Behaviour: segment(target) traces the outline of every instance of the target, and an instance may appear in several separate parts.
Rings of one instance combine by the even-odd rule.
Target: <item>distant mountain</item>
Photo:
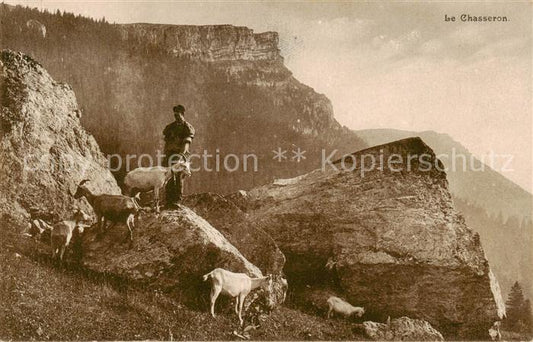
[[[460,159],[456,160],[458,166],[453,171],[449,158],[440,158],[447,170],[447,176],[450,190],[455,199],[456,206],[463,214],[468,225],[480,234],[486,254],[502,286],[503,291],[507,294],[514,281],[518,280],[527,290],[528,297],[533,299],[533,227],[531,221],[532,207],[532,195],[499,173],[485,165],[484,171],[474,171],[469,168],[463,169]],[[432,131],[417,132],[389,129],[370,129],[354,131],[358,136],[371,146],[385,143],[408,137],[418,136],[435,151],[436,155],[446,155],[451,156],[454,150],[455,155],[464,155],[469,161],[472,155],[464,146],[446,134],[442,134]],[[481,162],[473,157],[475,169],[480,169]]]

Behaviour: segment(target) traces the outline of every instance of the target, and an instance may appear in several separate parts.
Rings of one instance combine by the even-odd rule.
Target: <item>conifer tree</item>
[[[505,324],[506,329],[517,332],[530,332],[532,327],[532,317],[530,301],[525,299],[521,285],[516,281],[512,287],[507,300],[506,305],[507,317]]]

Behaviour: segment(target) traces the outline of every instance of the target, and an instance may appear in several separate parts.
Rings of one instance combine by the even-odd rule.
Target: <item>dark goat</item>
[[[113,195],[107,194],[95,195],[85,185],[89,180],[86,179],[81,181],[78,186],[75,194],[73,195],[76,200],[84,196],[92,207],[97,217],[97,222],[102,233],[106,227],[108,220],[114,223],[119,222],[125,222],[129,230],[130,242],[133,238],[134,218],[140,209],[140,207],[136,200],[140,197],[138,193],[135,197],[130,197],[122,195]]]

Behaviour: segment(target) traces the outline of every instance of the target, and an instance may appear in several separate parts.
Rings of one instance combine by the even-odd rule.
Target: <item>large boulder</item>
[[[423,320],[413,319],[406,317],[399,317],[401,318],[394,319],[387,323],[378,323],[370,321],[366,321],[362,324],[365,335],[371,340],[384,341],[444,341],[442,334],[436,330],[427,322]]]
[[[382,321],[389,317],[407,316],[426,320],[443,332],[446,337],[465,338],[485,337],[487,329],[505,312],[496,281],[491,272],[480,243],[479,235],[467,227],[462,216],[455,210],[447,185],[446,175],[432,150],[418,138],[411,138],[361,151],[345,160],[293,179],[276,181],[272,184],[251,190],[247,194],[247,204],[240,203],[240,207],[246,209],[246,219],[241,225],[253,224],[271,235],[287,258],[285,269],[290,285],[303,289],[294,291],[295,297],[311,288],[331,289],[349,301],[366,308],[366,317]],[[395,162],[389,167],[382,162],[371,169],[368,162],[373,158],[376,163],[392,158]]]
[[[235,272],[245,273],[252,277],[264,276],[261,270],[250,262],[216,229],[204,219],[185,206],[180,206],[177,210],[164,211],[160,214],[145,213],[137,220],[132,242],[130,246],[127,227],[120,223],[108,228],[103,234],[99,234],[95,225],[83,235],[81,263],[85,268],[100,274],[105,274],[150,288],[161,290],[180,298],[182,302],[203,309],[208,308],[209,283],[204,283],[201,277],[218,267]],[[261,309],[271,308],[281,303],[285,295],[276,291],[278,285],[274,284],[271,291],[258,291],[247,297],[246,308],[253,302],[258,303]]]
[[[106,167],[106,161],[94,139],[80,124],[80,112],[73,92],[70,86],[55,82],[39,64],[26,55],[3,49],[0,53],[0,87],[1,91],[0,134],[0,217],[20,223],[28,223],[31,217],[54,221],[70,217],[72,207],[76,205],[90,212],[88,204],[84,201],[76,203],[71,194],[80,180],[87,178],[92,180],[91,185],[96,193],[120,193],[114,177]]]

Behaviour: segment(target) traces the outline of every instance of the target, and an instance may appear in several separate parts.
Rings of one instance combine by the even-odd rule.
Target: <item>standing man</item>
[[[185,113],[185,108],[181,104],[173,107],[175,121],[167,125],[163,132],[165,144],[164,151],[164,166],[170,167],[182,158],[188,158],[190,154],[189,148],[195,133],[195,131],[192,125],[185,121],[184,115]],[[176,206],[182,199],[183,191],[183,177],[175,177],[168,182],[166,188],[166,205],[171,208]]]

